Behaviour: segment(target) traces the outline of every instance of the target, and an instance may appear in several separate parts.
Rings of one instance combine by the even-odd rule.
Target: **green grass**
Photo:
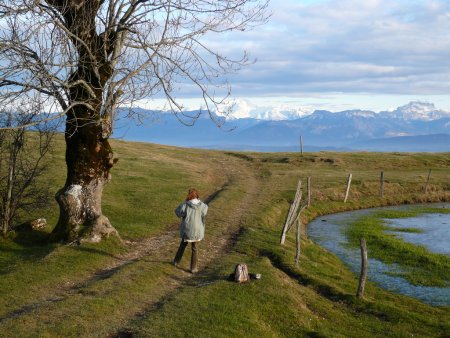
[[[396,264],[405,271],[398,274],[405,278],[414,285],[446,287],[450,286],[450,260],[447,255],[433,253],[422,246],[406,242],[386,230],[396,230],[388,224],[384,219],[407,218],[414,217],[426,213],[449,213],[450,210],[439,208],[416,208],[403,211],[398,210],[380,211],[371,214],[360,218],[350,224],[345,233],[349,239],[349,245],[355,247],[359,246],[359,238],[364,237],[370,250],[370,256],[389,264]],[[411,229],[401,229],[404,231],[411,231]]]
[[[421,229],[415,228],[407,228],[393,227],[389,227],[390,232],[391,231],[398,232],[412,233],[416,233],[419,234],[425,232]]]
[[[9,238],[0,239],[0,337],[109,337],[121,332],[144,337],[228,337],[232,336],[291,337],[440,337],[450,331],[448,307],[432,307],[411,298],[390,293],[368,282],[364,302],[356,299],[357,278],[338,258],[306,238],[304,225],[317,216],[341,211],[386,205],[450,201],[449,154],[307,153],[303,157],[293,153],[268,154],[209,151],[113,141],[113,148],[120,161],[112,170],[113,180],[106,186],[103,198],[103,210],[126,241],[137,243],[133,246],[112,237],[96,245],[66,246],[46,243],[45,239],[58,218],[56,202],[28,217],[46,217],[50,225],[44,232],[12,233]],[[178,246],[174,209],[192,186],[198,187],[203,197],[219,192],[210,204],[205,241],[200,244],[200,274],[193,277],[169,264]],[[303,213],[302,253],[299,267],[294,267],[295,241],[293,230],[288,234],[286,246],[278,245],[281,229],[300,177],[306,185],[307,176],[312,176],[312,206]],[[50,160],[53,169],[43,179],[54,191],[64,183],[63,146],[61,142]],[[261,280],[239,285],[226,280],[236,264],[245,261],[253,272],[262,274]],[[121,262],[119,256],[135,250],[140,244],[155,239],[153,250],[140,259]],[[343,204],[347,175],[351,172],[354,178],[348,202]],[[382,169],[386,178],[384,198],[379,198],[379,176]],[[429,167],[432,173],[427,195],[423,193]],[[188,266],[189,254],[181,262],[184,269]],[[231,236],[228,246],[218,249]],[[119,263],[118,269],[107,270]]]
[[[360,301],[354,296],[357,288],[357,278],[336,257],[308,240],[302,241],[302,255],[299,268],[295,268],[293,262],[295,249],[291,233],[286,248],[278,244],[281,224],[287,204],[283,206],[284,196],[291,197],[289,193],[278,186],[279,192],[266,197],[257,213],[248,216],[233,253],[218,263],[217,268],[207,272],[197,283],[171,295],[157,311],[147,311],[143,317],[131,322],[125,330],[139,337],[157,336],[192,337],[200,336],[209,337],[250,336],[272,337],[276,336],[287,337],[383,337],[390,336],[394,337],[417,336],[428,337],[439,336],[448,330],[448,309],[434,308],[407,297],[392,294],[380,289],[370,282],[367,288],[365,301]],[[242,286],[225,280],[236,264],[242,261],[249,265],[251,272],[262,273],[262,279]]]

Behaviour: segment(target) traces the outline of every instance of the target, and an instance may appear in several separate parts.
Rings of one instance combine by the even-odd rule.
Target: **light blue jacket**
[[[208,206],[204,203],[200,201],[196,204],[191,201],[185,201],[178,206],[175,211],[176,215],[182,219],[180,227],[180,234],[181,238],[191,241],[199,241],[204,238],[205,224],[205,217],[208,210]]]

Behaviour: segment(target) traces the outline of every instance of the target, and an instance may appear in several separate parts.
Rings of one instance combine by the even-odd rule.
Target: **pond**
[[[359,276],[361,262],[360,249],[349,246],[345,231],[349,224],[359,218],[381,210],[408,210],[418,206],[398,206],[360,210],[329,215],[317,218],[308,225],[308,237],[336,255]],[[386,220],[391,228],[393,227],[399,231],[391,231],[398,237],[405,241],[424,246],[430,251],[450,256],[450,214],[422,214],[416,217],[392,219]],[[368,247],[369,259],[368,278],[382,287],[393,292],[410,296],[432,305],[443,306],[450,306],[450,287],[439,287],[417,286],[410,284],[406,279],[394,275],[402,270],[397,264],[386,264],[370,257],[370,247]],[[450,203],[431,204],[434,207],[450,209]],[[416,228],[418,232],[402,232],[401,228]]]

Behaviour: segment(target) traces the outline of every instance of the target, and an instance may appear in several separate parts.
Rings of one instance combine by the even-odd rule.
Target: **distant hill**
[[[394,151],[417,152],[446,152],[450,151],[450,134],[433,134],[429,135],[407,136],[387,138],[369,140],[361,143],[352,145],[351,149],[369,150],[367,151],[383,149],[385,151]]]
[[[119,120],[115,129],[114,137],[128,140],[159,143],[169,145],[205,148],[265,151],[298,151],[300,134],[304,139],[304,151],[330,150],[406,151],[450,151],[450,113],[442,110],[436,109],[434,105],[429,103],[412,102],[391,112],[375,112],[363,110],[351,110],[339,112],[332,112],[324,110],[316,110],[311,114],[294,119],[274,120],[267,120],[252,118],[236,118],[227,120],[220,129],[212,122],[207,113],[202,113],[193,126],[184,125],[171,113],[140,110],[141,115],[150,115],[141,126],[123,119]],[[195,112],[185,112],[194,116]]]

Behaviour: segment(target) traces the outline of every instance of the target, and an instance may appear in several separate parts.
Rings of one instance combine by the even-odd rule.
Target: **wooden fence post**
[[[307,207],[310,207],[311,197],[311,177],[308,177],[307,180]]]
[[[300,144],[301,156],[303,156],[303,138],[301,134],[300,139]]]
[[[425,195],[426,194],[428,189],[430,177],[431,175],[431,169],[429,169],[428,175],[424,191]]]
[[[380,197],[383,198],[384,196],[384,173],[385,172],[381,171],[380,180]]]
[[[296,223],[297,223],[296,228],[296,251],[295,262],[295,266],[298,267],[300,255],[300,250],[301,232],[301,222],[300,217],[298,217]]]
[[[289,228],[289,226],[292,222],[293,218],[296,214],[300,204],[302,192],[301,194],[301,180],[299,180],[294,200],[290,207],[288,215],[285,223],[283,227],[282,234],[280,240],[280,244],[284,245],[285,241],[287,232]]]
[[[361,271],[360,275],[358,288],[357,293],[357,297],[362,300],[364,293],[365,283],[367,278],[368,258],[366,242],[364,238],[360,238],[361,259]]]
[[[348,177],[347,186],[346,192],[344,200],[344,204],[347,201],[350,189],[351,182],[352,178],[352,174],[350,173]]]

